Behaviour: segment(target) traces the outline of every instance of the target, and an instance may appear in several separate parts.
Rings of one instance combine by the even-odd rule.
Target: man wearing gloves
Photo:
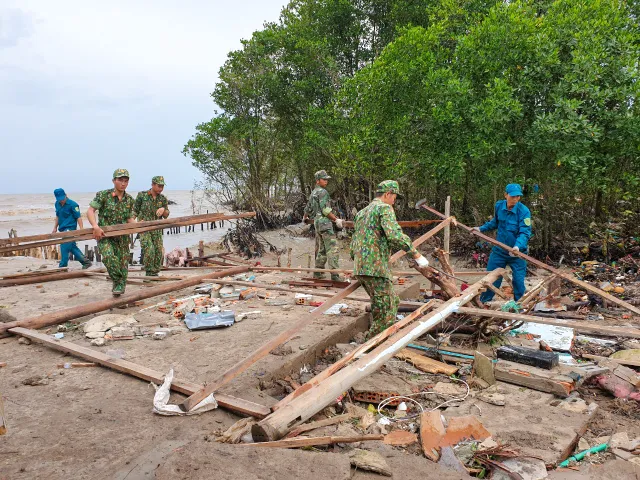
[[[336,236],[333,227],[334,222],[339,229],[343,228],[342,220],[336,217],[331,206],[331,199],[329,194],[326,189],[330,177],[325,170],[320,170],[315,173],[316,186],[310,196],[304,211],[303,220],[306,224],[308,220],[313,221],[315,230],[315,268],[324,269],[327,262],[329,269],[339,269],[339,257]],[[332,273],[330,278],[334,281],[345,281],[338,273]],[[324,274],[320,272],[315,272],[314,278],[323,278]]]
[[[492,271],[498,268],[503,268],[509,265],[512,271],[514,298],[516,302],[525,294],[525,279],[527,264],[525,260],[514,255],[513,251],[527,253],[528,249],[528,242],[531,235],[531,214],[529,209],[521,203],[522,189],[519,184],[508,184],[505,190],[505,199],[497,202],[494,209],[494,217],[482,226],[473,228],[483,233],[497,229],[496,239],[510,247],[510,251],[494,245],[488,261],[487,271]],[[483,302],[491,301],[494,296],[494,291],[486,290],[479,299]],[[494,283],[495,287],[500,288],[502,277]]]
[[[376,198],[366,207],[358,212],[356,216],[350,254],[354,262],[354,274],[371,298],[371,307],[372,321],[369,333],[372,336],[392,325],[396,319],[399,298],[394,291],[389,263],[391,251],[402,250],[411,255],[420,267],[428,267],[428,261],[416,250],[408,236],[404,234],[396,219],[393,204],[400,193],[397,181],[387,180],[379,184],[376,191]]]

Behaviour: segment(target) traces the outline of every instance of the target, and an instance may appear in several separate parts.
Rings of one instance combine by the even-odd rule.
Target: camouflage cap
[[[385,180],[378,185],[376,191],[378,193],[384,193],[388,192],[400,195],[399,185],[397,181],[393,180]]]
[[[327,174],[326,170],[320,170],[316,172],[315,172],[314,176],[316,181],[322,179],[331,179],[331,177]]]
[[[165,185],[165,181],[163,176],[154,176],[152,179],[152,183],[163,186]]]
[[[119,178],[121,177],[125,177],[129,178],[130,177],[129,173],[127,169],[123,169],[119,168],[121,169],[116,169],[113,174],[113,179]]]

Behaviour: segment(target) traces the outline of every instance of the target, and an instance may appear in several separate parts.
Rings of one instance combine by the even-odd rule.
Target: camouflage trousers
[[[325,232],[315,233],[315,268],[319,268],[324,269],[327,262],[329,269],[339,269],[339,257],[336,237],[334,231],[330,230]],[[331,275],[331,280],[339,280],[341,276],[337,273]],[[314,273],[314,278],[323,278],[325,274],[318,272]]]
[[[391,326],[396,320],[396,316],[399,303],[399,298],[395,292],[391,281],[389,278],[359,275],[356,276],[371,299],[371,311],[372,319],[368,336],[371,337]]]
[[[157,275],[161,269],[163,261],[163,244],[161,231],[157,230],[140,234],[140,242],[143,252],[143,262],[146,274],[149,275]]]
[[[102,262],[105,266],[112,281],[114,287],[125,287],[128,274],[129,248],[130,239],[127,234],[122,236],[104,238],[98,242],[99,250],[102,258]]]

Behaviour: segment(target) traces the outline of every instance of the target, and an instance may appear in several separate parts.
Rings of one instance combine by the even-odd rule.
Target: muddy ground
[[[221,409],[191,417],[164,417],[151,413],[154,388],[144,381],[100,367],[59,369],[56,364],[82,361],[36,344],[22,345],[14,338],[0,339],[0,361],[8,364],[0,370],[0,392],[4,401],[8,432],[0,438],[0,479],[115,478],[120,479],[165,478],[296,478],[311,473],[311,478],[374,478],[374,474],[360,472],[350,467],[345,456],[298,451],[264,450],[249,447],[221,445],[211,441],[212,437],[235,423],[240,417]],[[265,300],[255,297],[229,306],[237,313],[259,310],[261,315],[248,318],[230,328],[195,332],[184,331],[159,342],[147,337],[115,342],[105,347],[91,347],[104,352],[120,350],[125,359],[164,372],[174,367],[176,378],[201,383],[214,378],[309,312],[309,306],[266,306]],[[286,355],[269,355],[223,389],[227,393],[268,406],[278,401],[263,388],[274,385],[272,381],[315,361],[328,345],[348,341],[367,326],[363,316],[364,303],[347,301],[352,308],[352,316],[324,316],[287,343]],[[111,285],[103,278],[95,277],[13,287],[0,289],[0,306],[16,318],[21,319],[109,297]],[[457,474],[440,470],[424,458],[372,441],[370,448],[379,449],[387,459],[396,478],[464,478]],[[313,239],[294,236],[285,231],[262,234],[274,245],[291,245],[291,265],[306,267],[313,249]],[[166,295],[145,300],[144,304],[110,312],[134,316],[140,324],[180,324],[158,310],[139,311],[170,298]],[[637,420],[612,409],[599,415],[594,436],[605,430],[626,429],[637,436]],[[0,258],[0,273],[19,273],[57,266],[54,262],[20,257]],[[259,283],[278,283],[306,275],[272,273],[256,275]],[[81,330],[70,328],[64,338],[85,347],[90,345]],[[347,242],[341,241],[341,264],[349,269]],[[261,259],[263,265],[275,265],[277,260],[273,253]],[[40,386],[25,385],[23,381],[36,377],[43,379]],[[170,295],[177,298],[193,294],[193,287]],[[272,292],[272,297],[293,300],[293,294]],[[128,285],[128,292],[147,287]],[[397,267],[406,271],[408,265],[402,260]],[[282,266],[287,265],[287,253],[281,255]],[[94,316],[87,316],[72,323],[80,324]],[[182,272],[166,272],[162,275],[186,275]],[[172,401],[185,397],[172,393]],[[57,328],[53,327],[42,332],[55,333]]]

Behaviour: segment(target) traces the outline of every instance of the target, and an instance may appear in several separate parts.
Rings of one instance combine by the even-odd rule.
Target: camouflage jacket
[[[150,190],[149,191],[139,192],[135,200],[133,211],[133,215],[139,219],[137,220],[148,221],[157,220],[164,217],[158,217],[155,212],[160,208],[164,208],[168,215],[168,200],[164,195],[158,194],[154,200]]]
[[[327,216],[332,212],[330,196],[326,189],[319,186],[317,186],[312,192],[304,211],[310,219],[314,221],[314,225],[316,232],[320,233],[321,232],[333,231],[333,223]]]
[[[98,211],[98,226],[106,226],[126,223],[128,219],[133,217],[133,210],[134,200],[132,196],[125,192],[121,200],[119,200],[114,189],[110,189],[97,192],[95,198],[90,202],[90,206]]]
[[[354,275],[364,275],[377,277],[392,278],[389,263],[391,250],[402,250],[413,255],[418,253],[408,236],[403,233],[401,228],[397,222],[393,207],[376,198],[366,207],[358,212],[355,218],[354,232],[350,249],[351,257],[354,261]]]

